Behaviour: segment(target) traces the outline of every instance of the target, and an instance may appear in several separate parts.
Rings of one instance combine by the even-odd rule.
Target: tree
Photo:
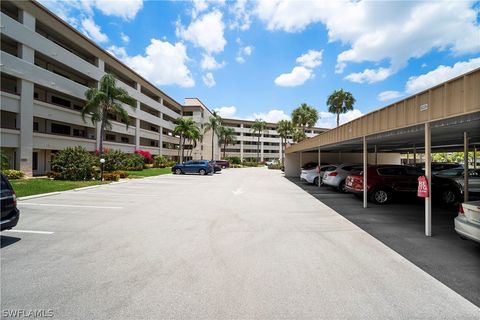
[[[221,126],[219,129],[219,142],[222,146],[223,143],[223,159],[225,159],[226,153],[226,148],[229,144],[233,144],[236,140],[235,131],[232,127]]]
[[[180,163],[183,163],[184,157],[184,149],[185,141],[193,136],[200,135],[200,130],[195,122],[190,118],[179,117],[175,121],[176,126],[173,131],[173,133],[180,136]]]
[[[199,128],[196,126],[195,128],[186,133],[185,138],[190,142],[191,142],[190,155],[191,157],[193,153],[193,149],[196,148],[198,141],[200,141],[203,137]]]
[[[302,141],[306,139],[307,138],[305,133],[303,131],[296,129],[295,128],[292,134],[292,138],[293,142],[297,143]]]
[[[212,132],[212,152],[211,159],[213,162],[214,158],[214,148],[215,144],[214,142],[215,134],[217,134],[218,136],[219,130],[220,126],[221,128],[222,122],[221,118],[218,114],[215,110],[209,118],[209,120],[205,125],[205,133],[211,130]]]
[[[341,113],[345,113],[352,110],[356,100],[350,92],[340,89],[335,91],[328,97],[327,101],[328,111],[337,115],[337,128],[339,125],[339,117]]]
[[[299,126],[302,128],[302,132],[305,133],[306,126],[313,127],[319,119],[319,115],[317,110],[313,107],[303,102],[299,107],[293,110],[292,115],[292,121],[295,126]]]
[[[276,130],[279,135],[281,139],[281,161],[283,165],[284,163],[284,150],[287,139],[293,133],[294,129],[293,123],[291,121],[287,120],[281,120],[277,123]]]
[[[100,155],[103,155],[103,142],[105,129],[111,129],[111,123],[107,115],[111,114],[120,117],[126,125],[127,130],[129,125],[129,117],[127,112],[123,107],[121,103],[125,103],[131,107],[136,109],[136,101],[131,97],[130,97],[125,89],[116,87],[116,80],[114,75],[107,73],[100,79],[99,88],[90,88],[86,90],[85,94],[87,101],[81,112],[83,120],[86,121],[85,116],[90,114],[93,125],[100,122],[100,139],[99,143]]]
[[[266,122],[260,119],[256,119],[254,123],[253,123],[251,127],[251,131],[255,134],[257,134],[257,159],[256,161],[258,164],[259,160],[259,154],[260,140],[261,134],[265,132],[266,130]]]

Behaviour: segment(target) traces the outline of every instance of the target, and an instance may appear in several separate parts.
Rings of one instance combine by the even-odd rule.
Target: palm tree
[[[293,110],[292,115],[292,121],[295,126],[300,126],[304,134],[307,126],[312,127],[315,125],[319,118],[319,114],[315,108],[303,102],[299,107]]]
[[[220,144],[223,144],[223,159],[225,159],[226,152],[226,148],[229,144],[233,144],[236,140],[235,131],[232,127],[221,126],[219,129],[219,140]]]
[[[85,116],[90,114],[92,123],[95,125],[99,121],[101,122],[100,131],[99,151],[101,156],[103,153],[103,142],[105,129],[111,129],[111,123],[107,116],[110,114],[117,115],[125,122],[127,130],[129,125],[129,117],[127,111],[125,110],[120,102],[124,103],[135,109],[136,107],[136,101],[131,97],[130,97],[125,89],[116,87],[116,80],[114,75],[107,73],[100,79],[99,88],[90,88],[86,90],[85,94],[87,101],[81,112],[83,120],[86,121]]]
[[[288,120],[281,120],[277,123],[276,130],[279,135],[281,139],[281,161],[283,165],[284,163],[284,150],[287,138],[293,133],[294,127],[292,122]]]
[[[350,92],[340,89],[335,91],[328,97],[327,101],[328,111],[337,115],[337,128],[339,125],[339,117],[341,113],[345,113],[348,111],[353,110],[353,105],[355,104],[356,100]]]
[[[197,125],[192,118],[186,118],[180,117],[175,120],[176,125],[173,131],[175,134],[180,136],[180,163],[183,163],[184,155],[184,147],[186,139],[188,139],[192,137],[200,134],[200,130]]]
[[[252,124],[251,129],[251,130],[254,134],[257,133],[257,159],[256,161],[258,164],[259,160],[259,152],[260,140],[261,134],[265,132],[266,130],[266,122],[260,119],[256,119],[254,123]]]
[[[296,143],[300,142],[306,139],[307,138],[305,133],[302,131],[295,128],[292,133],[292,140]]]
[[[196,148],[198,141],[200,141],[203,137],[199,128],[196,126],[195,128],[186,133],[185,137],[187,138],[185,139],[190,141],[192,146],[190,149],[190,155],[191,157],[193,153],[193,149]]]
[[[209,119],[209,121],[205,124],[204,129],[205,133],[211,130],[212,130],[212,152],[211,159],[213,162],[214,158],[214,148],[215,144],[214,142],[215,134],[219,135],[218,134],[219,132],[219,128],[220,128],[222,124],[222,120],[220,116],[218,115],[216,111],[213,111],[212,115]]]

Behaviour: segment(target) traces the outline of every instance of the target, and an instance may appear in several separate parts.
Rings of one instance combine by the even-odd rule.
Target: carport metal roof
[[[425,124],[428,123],[432,129],[432,149],[442,151],[463,149],[463,133],[467,131],[470,145],[480,144],[480,68],[470,72],[380,109],[328,131],[287,148],[285,153],[306,152],[320,149],[324,151],[337,151],[350,152],[361,151],[363,146],[362,141],[365,136],[369,146],[377,145],[377,150],[384,152],[407,152],[416,148],[421,150],[424,146],[424,138]]]

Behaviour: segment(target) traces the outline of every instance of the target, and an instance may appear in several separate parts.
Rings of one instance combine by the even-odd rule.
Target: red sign
[[[426,198],[429,197],[429,188],[427,179],[425,176],[422,176],[418,177],[418,185],[417,196],[420,197]]]

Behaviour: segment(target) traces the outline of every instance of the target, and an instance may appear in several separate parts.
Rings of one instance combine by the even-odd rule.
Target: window
[[[193,116],[193,112],[191,111],[185,111],[184,113],[183,111],[183,116]]]
[[[73,129],[73,136],[80,137],[86,137],[86,133],[85,130],[79,129]]]
[[[39,130],[39,123],[37,122],[33,122],[33,130],[34,132],[38,132]]]
[[[65,125],[56,123],[52,123],[51,126],[51,133],[58,134],[66,135],[70,135],[70,126]]]
[[[127,137],[121,137],[121,142],[124,143],[129,143],[129,138]]]
[[[33,152],[32,157],[32,170],[34,171],[38,170],[38,152]]]
[[[67,100],[56,96],[51,95],[51,102],[58,105],[70,108],[70,101]]]
[[[106,134],[105,139],[105,140],[115,142],[116,140],[116,136],[112,134]]]
[[[405,174],[403,168],[391,167],[389,168],[382,168],[378,169],[378,173],[381,175],[396,176],[403,175]]]

